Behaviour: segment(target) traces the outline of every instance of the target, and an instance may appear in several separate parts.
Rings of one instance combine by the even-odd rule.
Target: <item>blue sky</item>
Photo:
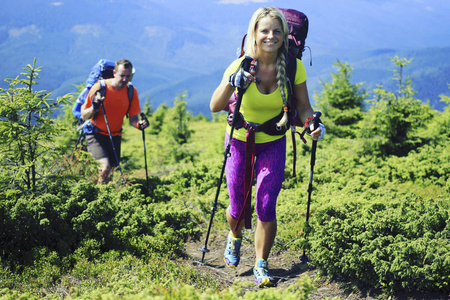
[[[232,9],[248,11],[247,17],[242,22],[247,23],[253,11],[260,6],[272,6],[297,9],[306,13],[310,19],[310,43],[322,45],[328,43],[330,47],[345,48],[348,44],[352,47],[358,46],[362,48],[372,49],[377,48],[421,47],[450,45],[450,0],[390,0],[386,1],[364,0],[347,0],[343,1],[333,0],[280,0],[276,1],[266,0],[212,0],[208,1],[192,1],[191,7],[183,7],[187,14],[192,14],[206,6],[211,13],[211,18],[234,19],[229,14],[221,17],[220,12],[226,5],[228,10]],[[178,0],[171,4],[167,1],[157,1],[176,8]],[[206,22],[214,22],[207,19]]]
[[[177,11],[182,17],[195,23],[198,29],[207,29],[214,25],[222,24],[225,37],[235,32],[224,32],[229,28],[239,28],[239,31],[245,31],[249,20],[254,10],[261,6],[272,6],[297,9],[306,13],[310,20],[310,30],[308,42],[315,46],[326,45],[339,48],[354,47],[369,49],[384,48],[450,46],[450,0],[391,0],[387,1],[361,0],[347,0],[343,1],[333,0],[203,0],[198,1],[170,0],[134,0],[132,4],[147,7],[155,4]],[[42,29],[31,21],[27,23],[17,23],[6,20],[16,13],[18,19],[25,9],[22,0],[4,2],[2,9],[6,15],[0,19],[0,42],[2,36],[17,37],[26,34],[38,37],[42,33]],[[50,19],[56,17],[47,7],[57,7],[62,10],[74,2],[68,0],[56,1],[38,0],[35,15],[40,18],[45,17]],[[86,29],[93,34],[100,34],[99,24],[95,24],[95,17],[89,23],[85,20],[73,24],[73,33],[77,34]],[[108,1],[88,1],[83,4],[88,6],[95,2],[102,2],[110,5],[105,5],[105,12],[116,7],[118,3],[131,3],[127,0],[110,0]],[[71,17],[76,20],[79,16],[75,14]]]

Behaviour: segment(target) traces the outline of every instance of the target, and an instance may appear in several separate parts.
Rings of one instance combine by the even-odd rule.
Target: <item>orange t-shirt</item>
[[[127,113],[131,116],[138,115],[141,111],[137,89],[133,86],[134,91],[130,108],[128,112],[129,103],[128,94],[128,89],[124,88],[119,91],[115,90],[111,85],[112,78],[105,80],[106,86],[106,91],[103,103],[106,113],[107,120],[111,131],[112,136],[122,135],[122,127],[124,118]],[[100,108],[96,114],[91,120],[91,123],[101,130],[102,134],[108,135],[108,131],[102,109]],[[92,106],[92,100],[95,94],[100,89],[100,85],[97,81],[92,87],[85,103],[85,108],[88,108]]]

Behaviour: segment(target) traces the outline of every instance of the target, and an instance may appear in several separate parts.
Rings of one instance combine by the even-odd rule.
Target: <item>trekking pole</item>
[[[145,164],[146,178],[147,189],[149,192],[149,180],[148,176],[147,159],[146,152],[145,137],[145,133],[143,128],[142,130],[143,147],[144,153]],[[145,114],[141,112],[140,114],[141,120],[142,120],[146,119]]]
[[[115,155],[116,161],[122,177],[123,183],[124,184],[126,183],[123,174],[122,170],[120,166],[120,162],[116,151],[111,133],[109,125],[107,118],[105,109],[103,103],[104,102],[100,102],[101,107],[103,112],[105,121],[107,128],[113,151]]]
[[[207,247],[207,245],[212,225],[213,220],[217,207],[218,198],[223,177],[225,170],[227,159],[231,154],[230,153],[231,143],[236,122],[238,113],[240,109],[243,94],[245,90],[238,87],[238,96],[232,120],[232,123],[230,132],[229,139],[226,149],[224,153],[224,159],[221,172],[219,179],[217,188],[214,202],[211,210],[212,210],[208,229],[204,247],[198,249],[203,252],[202,257],[202,263],[204,262],[204,258],[206,253],[210,251]]]
[[[76,144],[74,148],[74,150],[76,150],[79,144],[82,143],[83,137],[83,132],[81,131],[77,140]]]
[[[80,134],[76,143],[75,148],[75,149],[77,148],[79,143],[81,142],[82,143],[84,137],[84,133],[83,130],[84,126],[85,126],[90,123],[90,120],[86,120],[86,121],[82,123],[78,126],[76,130],[80,132]]]
[[[204,258],[206,253],[210,251],[207,247],[207,245],[211,229],[214,216],[217,209],[217,205],[220,188],[225,170],[227,159],[230,155],[231,142],[238,117],[236,117],[239,113],[243,95],[246,89],[247,88],[238,88],[238,96],[236,102],[232,120],[231,127],[228,144],[224,153],[224,159],[221,172],[219,179],[214,202],[211,210],[212,210],[209,224],[204,247],[198,249],[203,252],[202,257],[202,263],[204,262]],[[245,57],[241,63],[240,68],[245,70],[249,70],[253,68],[251,72],[255,72],[256,68],[254,64],[254,60],[250,57]]]
[[[316,154],[317,142],[317,140],[313,140],[312,143],[311,153],[310,170],[310,176],[308,188],[307,192],[308,192],[307,210],[306,215],[306,220],[305,225],[306,229],[305,232],[305,240],[309,231],[309,218],[310,210],[311,196],[313,188],[312,182],[314,170]],[[313,117],[314,117],[313,124],[319,124],[319,119],[321,115],[321,112],[317,111],[318,112],[314,112]],[[300,257],[301,262],[307,262],[308,258],[306,254],[305,253],[305,249],[303,249],[303,253]]]

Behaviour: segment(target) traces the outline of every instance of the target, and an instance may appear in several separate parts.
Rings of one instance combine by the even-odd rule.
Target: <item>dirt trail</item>
[[[241,248],[241,258],[239,266],[234,269],[225,266],[223,255],[228,232],[212,232],[208,242],[208,249],[211,251],[205,254],[204,263],[201,263],[203,252],[198,249],[204,247],[205,235],[198,241],[189,241],[186,247],[187,259],[187,263],[193,265],[201,272],[208,273],[225,287],[231,286],[237,280],[247,283],[249,287],[244,289],[245,291],[258,290],[258,287],[254,283],[253,267],[255,262],[255,258],[253,240],[253,234],[249,233],[248,236],[244,236]],[[342,282],[329,281],[323,280],[317,280],[317,270],[311,268],[306,264],[300,262],[299,255],[294,255],[272,250],[271,254],[268,261],[271,274],[276,281],[276,289],[285,289],[296,282],[304,272],[313,280],[317,289],[311,294],[309,299],[314,300],[319,300],[327,298],[332,299],[336,297],[340,299],[352,300],[361,299],[365,300],[388,299],[378,292],[373,292],[349,290],[344,290]],[[415,292],[413,293],[401,293],[391,297],[389,299],[394,300],[450,300],[450,295],[447,293],[419,293]]]
[[[188,241],[186,249],[189,263],[196,267],[199,271],[209,273],[224,286],[230,286],[237,280],[247,283],[254,283],[253,268],[255,261],[254,246],[251,240],[244,238],[241,250],[241,258],[239,266],[235,269],[229,268],[225,266],[223,255],[227,236],[227,231],[220,235],[217,234],[210,237],[208,244],[209,252],[205,254],[204,263],[201,263],[203,252],[198,250],[204,246],[204,237],[198,241]],[[304,272],[314,280],[317,274],[316,270],[310,269],[307,264],[302,264],[298,256],[294,257],[285,253],[272,251],[268,261],[269,262],[270,272],[276,281],[276,289],[285,289],[289,286],[297,281]],[[361,293],[351,292],[346,292],[341,288],[339,283],[319,280],[314,283],[318,289],[311,294],[310,299],[314,300],[337,297],[350,300],[357,299],[365,299],[367,300],[376,299],[375,296],[366,296]],[[247,291],[259,289],[255,284],[248,284]],[[249,237],[252,239],[253,235]]]

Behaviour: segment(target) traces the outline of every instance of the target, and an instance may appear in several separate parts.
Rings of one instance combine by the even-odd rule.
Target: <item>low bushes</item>
[[[371,203],[357,202],[353,201],[341,206],[331,204],[317,212],[314,233],[310,236],[311,250],[314,262],[329,276],[345,278],[389,291],[410,290],[445,290],[450,291],[450,259],[448,255],[450,248],[449,240],[450,232],[449,203],[446,199],[428,200],[407,193],[391,194],[387,193],[384,198],[387,201],[375,201]]]
[[[191,219],[191,213],[187,210],[173,202],[166,202],[144,196],[141,192],[141,187],[137,185],[132,185],[117,191],[113,185],[97,186],[92,183],[81,181],[73,182],[73,186],[62,186],[58,193],[24,197],[17,199],[9,193],[2,193],[4,200],[0,202],[0,214],[2,218],[0,223],[2,260],[7,261],[13,268],[17,265],[32,265],[35,260],[39,259],[40,249],[45,248],[61,257],[68,256],[79,248],[95,248],[101,253],[111,250],[119,250],[144,256],[151,249],[165,256],[179,255],[183,248],[183,242],[189,237],[198,235],[199,231]],[[168,197],[161,197],[164,201]]]

